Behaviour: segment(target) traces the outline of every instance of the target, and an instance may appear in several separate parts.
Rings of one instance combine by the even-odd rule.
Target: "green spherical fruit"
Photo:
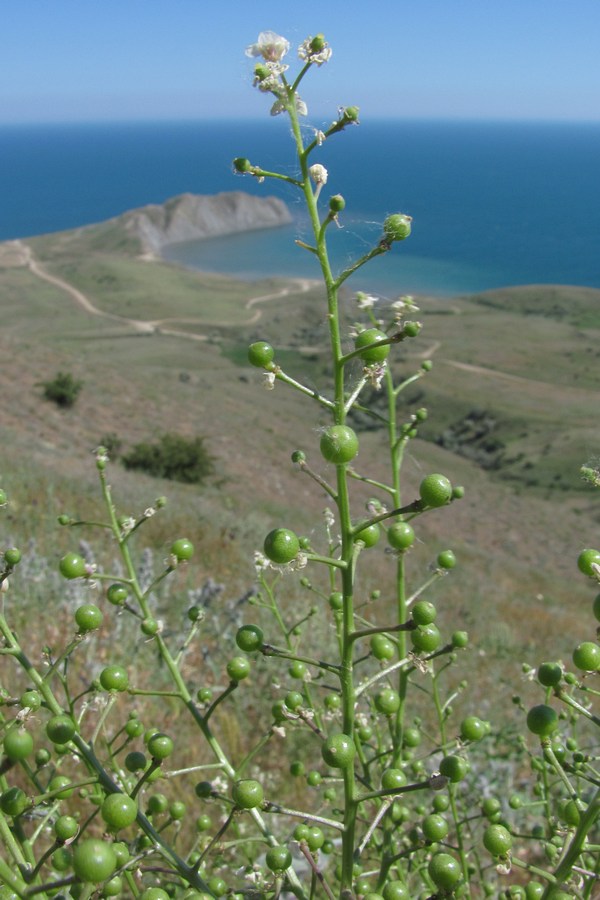
[[[600,669],[600,646],[594,642],[587,641],[579,644],[574,650],[572,655],[573,663],[578,669],[591,672]]]
[[[577,562],[578,567],[583,574],[589,577],[598,577],[597,573],[594,568],[596,566],[600,566],[600,551],[593,549],[585,549],[579,554]]]
[[[557,663],[545,662],[538,667],[537,674],[538,681],[543,685],[547,687],[554,687],[559,684],[563,674],[561,666]]]
[[[489,819],[495,817],[501,810],[501,804],[498,799],[493,797],[489,797],[484,799],[482,803],[482,812],[485,817]]]
[[[451,637],[452,646],[456,648],[461,649],[465,648],[468,644],[468,633],[465,631],[454,631]]]
[[[430,877],[436,886],[444,890],[451,890],[457,885],[461,878],[462,872],[459,862],[452,856],[446,853],[438,853],[433,856],[428,865],[428,872]]]
[[[383,225],[384,236],[384,240],[388,242],[402,241],[410,235],[411,231],[411,217],[403,214],[393,214],[386,218]]]
[[[24,709],[27,708],[35,711],[40,708],[42,701],[40,694],[35,690],[28,690],[23,693],[19,699],[20,706]]]
[[[129,772],[134,773],[145,769],[147,764],[147,759],[144,753],[140,751],[132,751],[126,755],[124,762],[125,767]]]
[[[421,329],[421,323],[417,322],[409,321],[404,322],[402,331],[404,336],[411,337],[411,338],[416,337],[419,333]],[[414,434],[409,432],[410,437],[415,436],[416,432]]]
[[[159,622],[155,619],[151,617],[147,617],[142,620],[140,627],[143,634],[147,637],[151,637],[155,636],[158,632],[160,627]]]
[[[4,553],[4,558],[5,564],[9,567],[13,567],[17,565],[20,561],[22,557],[21,551],[17,548],[13,547],[14,548],[8,548]]]
[[[438,628],[433,622],[424,626],[420,626],[410,632],[411,639],[414,649],[418,652],[430,653],[435,651],[441,643],[441,635]]]
[[[136,718],[132,718],[126,723],[125,728],[125,732],[130,738],[143,736],[144,731],[144,726],[142,722]]]
[[[394,657],[396,650],[394,643],[383,634],[376,634],[371,637],[370,643],[371,651],[376,659],[381,660],[389,660]]]
[[[315,852],[321,848],[325,841],[325,837],[320,827],[316,826],[308,826],[308,832],[306,838],[306,842],[311,852]]]
[[[180,538],[171,545],[170,554],[175,557],[178,562],[187,561],[193,556],[194,550],[194,544],[186,538]]]
[[[251,344],[248,349],[248,359],[251,365],[260,368],[267,369],[271,366],[275,353],[274,349],[270,344],[265,341],[258,341]]]
[[[512,837],[507,828],[499,824],[491,824],[485,830],[483,836],[483,843],[485,847],[491,855],[497,857],[504,856],[510,851],[513,842]]]
[[[62,557],[59,563],[59,572],[67,579],[74,579],[85,576],[87,573],[86,564],[83,558],[77,554],[73,553],[69,553]]]
[[[64,842],[71,840],[77,833],[79,829],[79,823],[73,816],[63,815],[58,817],[54,824],[54,830],[57,841]]]
[[[359,355],[362,360],[368,364],[374,364],[383,362],[388,356],[390,352],[390,343],[380,345],[382,341],[388,341],[388,335],[384,332],[376,328],[369,328],[359,333],[354,342],[356,350],[361,350]]]
[[[403,747],[414,748],[418,747],[421,743],[422,737],[420,730],[415,727],[409,727],[404,730],[402,741]]]
[[[266,854],[265,859],[266,864],[269,869],[274,872],[279,872],[287,870],[292,862],[292,857],[290,852],[287,847],[283,846],[270,847]]]
[[[452,497],[452,486],[449,480],[446,476],[435,473],[427,476],[421,481],[419,489],[420,498],[423,505],[430,508],[438,508],[446,505]]]
[[[376,545],[380,538],[381,530],[379,525],[375,523],[362,529],[362,530],[355,535],[355,541],[359,541],[363,542],[366,548],[370,548]]]
[[[397,691],[391,688],[384,688],[376,694],[374,698],[374,705],[378,712],[388,716],[392,715],[397,712],[400,706],[400,697]]]
[[[74,722],[69,716],[60,714],[50,718],[46,725],[46,733],[50,741],[55,744],[65,744],[70,741],[75,733],[76,729]]]
[[[455,555],[452,550],[445,550],[440,553],[437,558],[437,563],[438,567],[446,570],[450,570],[456,566],[456,559]]]
[[[246,652],[253,652],[258,650],[262,647],[263,641],[263,631],[257,625],[250,624],[239,627],[236,636],[236,643],[238,648]]]
[[[277,528],[270,532],[265,539],[264,544],[264,551],[266,556],[273,562],[279,565],[284,565],[296,558],[300,549],[300,544],[297,536],[293,531],[283,528]]]
[[[107,599],[112,605],[121,606],[126,602],[128,595],[127,589],[124,584],[116,583],[109,586],[107,590]]]
[[[109,665],[102,670],[99,679],[101,686],[107,691],[113,691],[122,692],[127,690],[129,683],[127,672],[122,666],[116,665]]]
[[[70,787],[71,783],[71,779],[65,775],[55,775],[48,784],[48,791],[54,793],[55,798],[60,800],[67,799],[72,796],[74,792],[74,788]]]
[[[434,622],[437,616],[437,609],[430,601],[421,600],[414,604],[412,612],[413,621],[420,626],[427,626]]]
[[[299,660],[295,660],[289,667],[288,671],[290,676],[291,677],[298,680],[304,680],[307,675],[307,667],[305,663]]]
[[[488,724],[475,716],[468,716],[461,721],[460,728],[460,736],[463,741],[468,741],[475,742],[481,740],[488,732]]]
[[[263,788],[259,782],[251,779],[242,779],[234,784],[232,790],[232,797],[236,806],[242,809],[252,809],[261,805],[264,798]]]
[[[226,670],[229,677],[233,682],[238,682],[246,678],[250,674],[251,668],[250,662],[246,657],[236,656],[231,659],[227,664]]]
[[[355,458],[358,452],[359,446],[358,438],[355,432],[350,427],[342,425],[335,425],[330,427],[322,434],[320,442],[320,449],[323,456],[328,462],[338,465],[348,463]]]
[[[407,783],[407,778],[404,770],[397,768],[388,768],[383,771],[381,778],[381,786],[383,790],[392,791],[404,787]]]
[[[421,826],[425,840],[432,842],[437,842],[442,840],[447,836],[449,829],[448,821],[442,816],[438,814],[429,814],[423,821]]]
[[[159,815],[165,813],[168,809],[169,803],[167,797],[161,793],[150,795],[147,805],[147,812],[151,815]]]
[[[555,710],[547,705],[542,704],[533,707],[529,710],[526,721],[528,729],[534,734],[538,735],[543,738],[548,736],[558,728],[558,716]]]
[[[330,735],[322,744],[321,751],[322,757],[325,763],[332,768],[344,769],[349,767],[353,762],[356,750],[355,745],[351,737],[342,733]]]
[[[160,760],[162,761],[172,754],[174,747],[174,743],[171,737],[163,733],[157,732],[147,741],[147,749],[153,759]]]
[[[227,885],[223,878],[218,877],[220,876],[215,876],[209,880],[207,885],[212,894],[221,897],[227,893]]]
[[[86,604],[77,608],[75,612],[75,620],[82,634],[99,628],[103,620],[103,615],[100,609],[96,606],[92,604]]]
[[[51,859],[53,868],[59,873],[66,872],[72,867],[72,853],[67,847],[60,847],[52,854]]]
[[[73,868],[76,875],[83,882],[97,884],[110,878],[117,867],[117,860],[111,845],[99,839],[90,838],[79,842],[73,852]]]
[[[329,208],[332,214],[336,214],[342,211],[346,207],[346,202],[343,196],[338,194],[330,197],[329,204]]]
[[[112,832],[126,827],[135,821],[138,811],[136,801],[124,793],[114,793],[105,798],[101,808],[101,816]]]
[[[393,549],[401,551],[405,551],[411,547],[415,539],[415,532],[411,525],[407,522],[396,522],[388,528],[387,536],[388,542]]]
[[[185,816],[186,810],[186,805],[181,801],[175,801],[170,804],[169,810],[169,815],[171,819],[177,821],[181,820]]]
[[[4,791],[0,796],[0,809],[7,815],[14,817],[21,815],[30,804],[25,793],[20,787],[12,787]]]
[[[564,822],[571,827],[577,827],[580,822],[581,814],[576,802],[573,800],[569,800],[561,807],[561,817]]]
[[[411,900],[410,892],[407,886],[401,881],[396,880],[385,883],[382,894],[384,900]]]
[[[304,697],[300,692],[296,691],[289,691],[285,696],[284,701],[285,705],[289,710],[294,711],[301,708],[304,702]]]
[[[31,734],[22,728],[16,727],[12,727],[6,734],[3,741],[3,745],[4,753],[8,759],[14,762],[23,760],[33,752],[34,744]]]
[[[329,595],[328,602],[330,607],[334,612],[342,610],[343,606],[343,596],[341,592],[334,592]]]
[[[463,757],[451,755],[445,757],[441,760],[439,770],[441,775],[449,779],[450,782],[457,783],[464,779],[469,770],[469,762]]]

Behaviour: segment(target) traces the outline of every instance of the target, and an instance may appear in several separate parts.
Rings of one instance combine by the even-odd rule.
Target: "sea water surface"
[[[364,121],[317,147],[311,160],[327,166],[329,177],[322,199],[341,192],[347,203],[338,228],[330,228],[330,246],[336,270],[377,243],[386,214],[402,212],[413,216],[413,235],[384,257],[376,259],[350,281],[354,288],[391,294],[418,292],[449,295],[527,283],[562,283],[600,288],[600,124],[488,122]],[[244,190],[260,195],[274,194],[287,201],[295,219],[292,226],[170,247],[166,256],[185,265],[252,278],[268,275],[319,277],[315,256],[295,245],[295,238],[311,241],[298,189],[271,179],[260,185],[251,177],[232,174],[232,157],[245,156],[263,168],[296,175],[292,140],[283,116],[261,122],[181,122],[0,126],[0,239],[25,237],[94,223],[148,203],[159,203],[176,194]]]

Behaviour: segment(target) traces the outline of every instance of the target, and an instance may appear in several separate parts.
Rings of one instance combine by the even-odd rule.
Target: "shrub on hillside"
[[[83,382],[75,378],[71,373],[60,372],[52,379],[42,383],[44,398],[55,403],[59,406],[65,408],[69,408],[73,406],[83,386]]]
[[[122,456],[122,461],[126,468],[141,470],[152,476],[192,484],[201,483],[214,472],[213,458],[204,445],[204,438],[198,437],[190,439],[175,434],[165,433],[154,443],[143,442],[134,445],[130,451]]]

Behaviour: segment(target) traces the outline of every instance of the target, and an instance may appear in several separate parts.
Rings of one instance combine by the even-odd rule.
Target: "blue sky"
[[[333,59],[314,74],[302,92],[312,114],[334,116],[338,105],[359,105],[370,117],[483,118],[600,121],[600,0],[376,0],[323,0],[304,4],[265,0],[11,0],[0,0],[3,17],[2,75],[0,79],[0,122],[155,119],[257,118],[266,113],[268,100],[250,87],[252,62],[244,57],[244,49],[263,30],[273,30],[287,37],[295,48],[306,35],[324,32],[333,49]]]

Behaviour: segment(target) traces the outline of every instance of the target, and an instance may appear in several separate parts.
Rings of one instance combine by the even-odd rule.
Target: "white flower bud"
[[[311,177],[317,186],[327,184],[328,174],[327,169],[321,164],[314,164],[308,170]]]

